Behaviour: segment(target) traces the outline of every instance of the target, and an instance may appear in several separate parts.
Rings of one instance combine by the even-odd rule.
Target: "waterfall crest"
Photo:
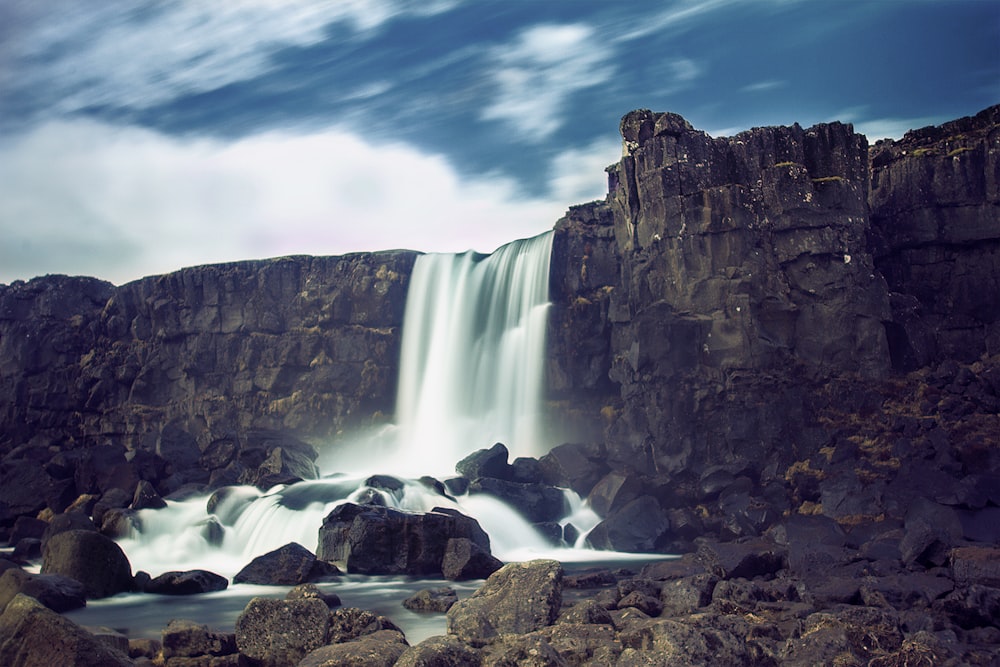
[[[397,444],[394,467],[416,475],[439,471],[426,469],[430,463],[451,473],[456,462],[475,450],[503,441],[513,456],[540,456],[548,450],[541,435],[540,415],[549,301],[549,269],[553,233],[513,242],[487,256],[469,252],[460,255],[430,254],[418,257],[411,279],[404,322],[397,409]]]

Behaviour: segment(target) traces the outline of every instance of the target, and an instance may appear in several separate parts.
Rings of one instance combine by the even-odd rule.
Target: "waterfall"
[[[413,269],[405,312],[397,405],[397,446],[394,466],[413,475],[452,470],[455,463],[471,452],[503,441],[513,456],[540,456],[548,450],[540,434],[540,407],[544,374],[550,259],[553,233],[548,233],[511,243],[486,256],[470,252],[458,255],[430,254],[419,257]],[[427,470],[428,463],[440,470]]]

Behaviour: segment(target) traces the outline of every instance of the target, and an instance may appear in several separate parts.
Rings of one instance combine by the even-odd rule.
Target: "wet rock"
[[[619,510],[626,504],[642,495],[644,488],[642,481],[637,475],[619,472],[611,472],[606,475],[594,485],[587,497],[588,502],[593,510],[601,517],[606,517],[613,512]]]
[[[541,484],[532,484],[515,482],[499,479],[481,477],[473,480],[468,487],[469,494],[484,493],[496,497],[515,509],[530,522],[556,522],[566,514],[566,502],[563,492],[557,488]]]
[[[620,610],[629,607],[635,608],[650,616],[659,616],[663,610],[663,606],[658,597],[654,597],[639,591],[633,591],[619,598],[617,605]]]
[[[268,585],[295,585],[317,580],[340,573],[335,566],[317,559],[314,554],[301,545],[293,542],[255,558],[233,577],[233,583],[246,583]]]
[[[296,664],[312,651],[328,643],[331,613],[325,603],[317,599],[287,600],[277,600],[257,597],[251,600],[237,619],[235,627],[235,640],[240,653],[245,656],[254,664],[263,667],[280,667]]]
[[[540,667],[564,667],[568,664],[543,636],[533,634],[505,635],[499,641],[484,647],[482,663],[483,667],[505,667],[509,666]]]
[[[460,601],[451,608],[447,615],[449,633],[474,646],[481,646],[506,633],[522,634],[553,624],[561,608],[563,569],[557,561],[537,560],[524,563],[509,563],[493,574],[470,598]]]
[[[550,485],[570,488],[585,497],[594,486],[609,470],[606,460],[606,454],[599,446],[574,443],[557,445],[539,460],[545,481]]]
[[[176,657],[220,656],[238,653],[234,634],[218,632],[206,625],[183,619],[172,619],[161,633],[162,654],[165,659]]]
[[[55,515],[49,522],[42,537],[43,544],[50,540],[54,535],[72,530],[81,530],[98,531],[97,527],[88,515],[81,511],[68,511],[67,513]]]
[[[48,608],[59,613],[83,607],[87,604],[84,586],[75,579],[59,575],[49,574],[31,574],[18,568],[9,568],[0,575],[0,613],[15,596],[20,593],[30,596]]]
[[[431,612],[447,612],[454,605],[458,598],[455,590],[449,587],[434,589],[422,589],[402,602],[403,606],[412,611]]]
[[[140,480],[137,485],[130,507],[135,510],[144,509],[160,509],[166,506],[166,502],[162,498],[151,483],[145,480]]]
[[[660,544],[669,538],[670,523],[663,514],[661,507],[654,497],[644,495],[628,503],[606,518],[589,533],[587,540],[593,548],[630,552],[650,552],[656,550]]]
[[[54,535],[44,544],[41,574],[57,574],[69,577],[82,583],[88,598],[101,598],[130,590],[132,585],[132,576],[130,563],[121,548],[112,540],[94,531],[84,530],[71,530]]]
[[[466,538],[485,551],[489,551],[489,539],[475,520],[460,514],[439,508],[427,513],[411,513],[383,507],[348,504],[337,506],[325,519],[320,531],[317,557],[321,560],[335,563],[352,573],[373,574],[440,574],[448,542],[451,538]]]
[[[48,667],[71,664],[77,667],[124,667],[133,664],[127,655],[110,648],[87,631],[28,596],[20,594],[13,598],[0,615],[0,664],[24,667]]]
[[[396,667],[475,667],[480,665],[481,656],[479,651],[453,636],[433,636],[407,649],[399,658],[396,663]]]
[[[210,592],[225,590],[228,586],[228,579],[217,574],[204,570],[196,569],[187,571],[172,571],[164,573],[154,578],[144,586],[144,592],[152,594],[167,595],[195,595]]]
[[[481,449],[469,455],[457,463],[455,467],[457,473],[470,480],[485,478],[508,480],[512,477],[511,468],[508,464],[509,451],[503,443],[496,443],[489,449]]]
[[[340,667],[348,665],[355,667],[392,667],[406,651],[408,646],[401,632],[389,630],[382,630],[350,641],[320,647],[309,653],[298,663],[296,667]]]

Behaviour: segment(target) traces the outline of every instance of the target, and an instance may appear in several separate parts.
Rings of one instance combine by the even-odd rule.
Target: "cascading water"
[[[405,315],[397,410],[397,466],[407,472],[427,475],[429,462],[450,473],[455,463],[473,451],[502,441],[514,456],[540,456],[547,450],[540,436],[539,409],[544,372],[549,276],[552,233],[539,236],[510,243],[487,257],[470,252],[459,255],[432,254],[419,257],[413,270]]]
[[[419,257],[412,273],[404,323],[396,425],[378,441],[365,440],[353,448],[364,453],[351,464],[343,451],[351,446],[338,446],[331,472],[351,471],[353,476],[335,476],[262,492],[251,488],[239,488],[207,514],[205,498],[170,503],[167,509],[140,512],[141,531],[121,543],[135,564],[152,572],[200,566],[231,576],[253,557],[295,541],[315,551],[318,530],[324,516],[338,504],[377,494],[384,505],[425,512],[436,506],[451,507],[475,517],[491,537],[494,554],[512,560],[519,553],[551,549],[526,520],[494,497],[482,496],[452,499],[419,482],[407,482],[393,494],[375,488],[366,481],[372,473],[389,473],[414,479],[426,474],[452,475],[455,463],[476,450],[504,441],[514,456],[539,456],[548,450],[539,433],[548,303],[548,279],[552,232],[532,238],[516,241],[487,256],[469,252],[460,255],[430,254]]]

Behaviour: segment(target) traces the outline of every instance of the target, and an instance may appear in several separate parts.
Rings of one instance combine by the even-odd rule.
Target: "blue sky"
[[[500,243],[549,230],[568,206],[604,197],[606,167],[620,156],[619,118],[634,107],[676,112],[715,137],[758,126],[842,120],[874,140],[971,114],[1000,101],[1000,0],[716,0],[671,2],[564,0],[314,0],[140,1],[6,0],[0,6],[0,283],[50,273],[89,274],[118,283],[195,264],[295,254],[330,254],[396,248],[430,251],[494,250]]]

